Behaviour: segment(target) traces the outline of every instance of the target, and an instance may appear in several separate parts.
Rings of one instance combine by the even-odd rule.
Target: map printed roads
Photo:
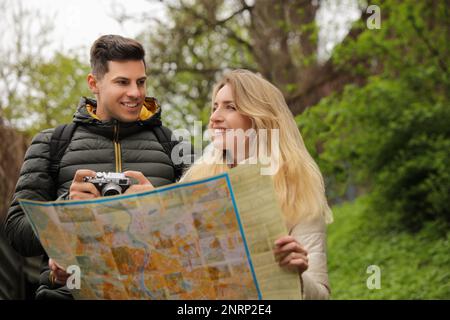
[[[274,193],[270,176],[261,176],[259,165],[243,165],[226,173],[206,179],[187,183],[174,184],[149,192],[83,201],[67,201],[41,202],[21,200],[21,204],[36,233],[48,255],[64,267],[75,265],[81,269],[81,287],[72,291],[76,299],[300,299],[300,287],[298,274],[283,271],[275,261],[272,251],[273,242],[280,236],[287,233]]]

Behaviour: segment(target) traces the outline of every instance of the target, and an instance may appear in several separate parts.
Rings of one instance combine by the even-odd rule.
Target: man
[[[41,285],[36,298],[71,297],[69,290],[61,288],[68,274],[54,261],[49,260],[18,202],[20,198],[45,201],[60,199],[89,199],[99,197],[100,193],[92,183],[84,182],[84,177],[95,176],[96,172],[122,172],[129,177],[134,178],[139,182],[127,188],[126,193],[149,190],[155,187],[175,182],[181,174],[170,158],[170,152],[161,140],[161,133],[170,140],[171,134],[169,129],[162,127],[160,118],[161,110],[155,98],[146,97],[145,53],[141,44],[134,40],[115,35],[105,35],[96,40],[91,49],[91,72],[87,78],[88,85],[96,100],[83,97],[74,116],[75,130],[59,164],[59,171],[56,179],[51,175],[50,147],[54,129],[44,130],[34,138],[26,154],[11,206],[9,210],[5,227],[6,234],[13,248],[25,256],[43,255],[45,266],[49,265],[50,269],[44,270],[41,275]]]

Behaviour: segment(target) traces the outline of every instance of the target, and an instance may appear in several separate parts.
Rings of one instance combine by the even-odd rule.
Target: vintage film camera
[[[122,173],[108,172],[97,172],[95,177],[84,177],[84,182],[89,182],[93,184],[100,192],[102,196],[112,196],[121,194],[126,191],[131,184],[131,180]]]

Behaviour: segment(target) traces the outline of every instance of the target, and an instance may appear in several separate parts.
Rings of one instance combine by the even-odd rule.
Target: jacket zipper
[[[115,152],[115,160],[116,172],[122,172],[122,167],[121,152],[121,148],[119,140],[119,125],[117,121],[114,125],[114,136],[113,140]]]

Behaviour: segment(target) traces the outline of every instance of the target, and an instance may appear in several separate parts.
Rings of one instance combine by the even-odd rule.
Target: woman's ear
[[[99,91],[97,81],[95,77],[92,73],[89,73],[87,77],[87,81],[89,88],[93,94],[98,94]]]

